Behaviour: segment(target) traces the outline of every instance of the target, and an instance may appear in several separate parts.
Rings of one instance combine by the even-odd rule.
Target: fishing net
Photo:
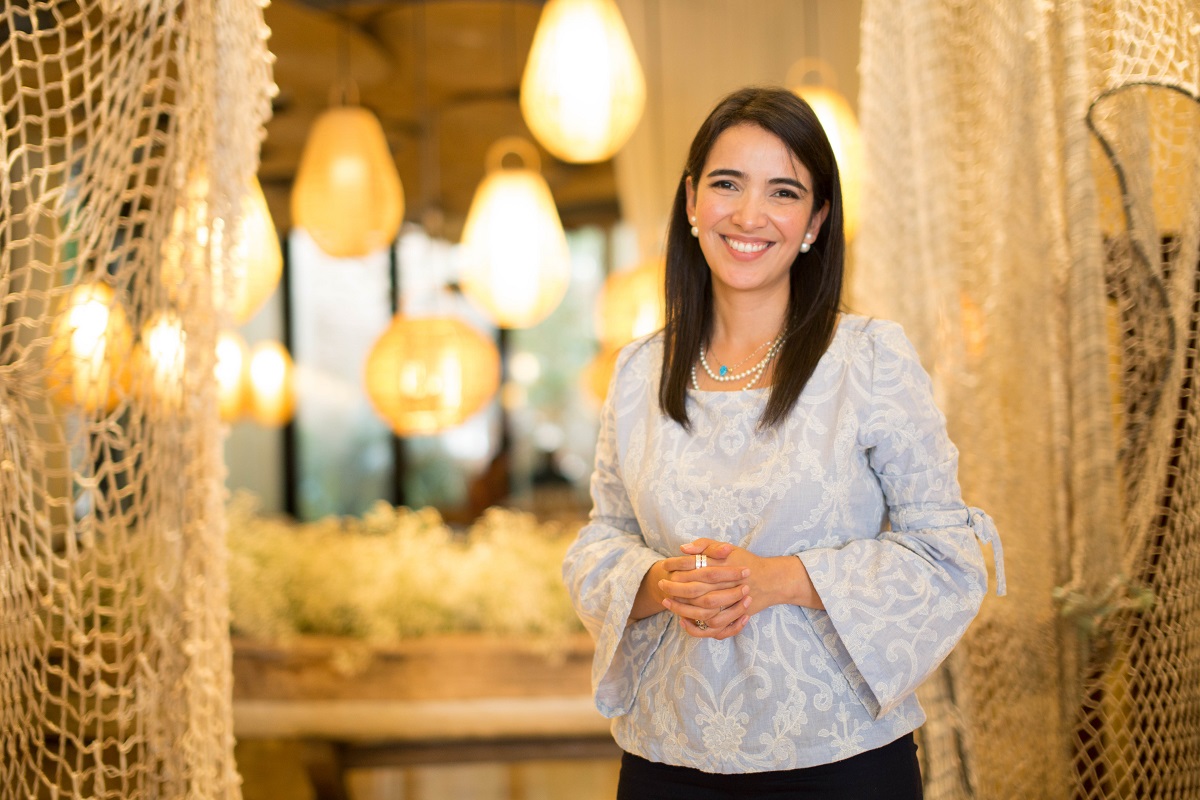
[[[221,439],[213,374],[217,322],[236,281],[239,200],[254,173],[272,86],[261,7],[250,0],[1,0],[0,22],[0,373],[0,799],[240,797],[232,754],[230,653],[225,579]]]
[[[1188,798],[1200,796],[1200,415],[1196,395],[1197,324],[1200,319],[1200,9],[1186,0],[913,0],[904,3],[864,2],[860,107],[866,147],[866,181],[852,295],[855,306],[903,321],[933,375],[961,457],[961,479],[968,499],[993,513],[1005,542],[1009,596],[986,601],[975,626],[944,669],[922,691],[931,720],[921,732],[928,798]]]

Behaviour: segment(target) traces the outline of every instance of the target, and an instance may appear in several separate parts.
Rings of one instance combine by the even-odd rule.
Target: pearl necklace
[[[703,346],[699,349],[699,361],[705,372],[712,380],[719,382],[729,382],[751,378],[740,390],[745,391],[753,387],[761,377],[767,366],[780,349],[784,338],[780,336],[773,340],[767,352],[759,363],[743,372],[736,374],[714,374],[707,363]],[[696,391],[700,391],[696,372],[695,363],[693,363],[690,370],[691,383]]]
[[[718,370],[719,376],[723,377],[740,367],[752,358],[765,347],[772,344],[775,340],[768,340],[756,348],[748,355],[740,361],[731,366],[726,366],[725,364],[721,364]],[[705,360],[705,369],[708,370],[707,363]],[[702,349],[702,359],[704,357]]]

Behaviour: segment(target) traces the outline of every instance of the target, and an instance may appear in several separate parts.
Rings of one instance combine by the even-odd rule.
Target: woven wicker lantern
[[[281,277],[283,259],[278,235],[259,181],[254,178],[242,201],[240,229],[234,254],[234,284],[232,300],[232,319],[237,324],[243,324],[254,316],[274,291]]]
[[[77,406],[89,412],[111,411],[129,389],[133,333],[123,308],[116,300],[113,290],[107,283],[90,281],[75,286],[68,297],[63,312],[55,318],[47,362],[49,366],[47,381],[52,397],[61,404]]]
[[[224,422],[234,422],[240,418],[245,408],[247,400],[248,366],[248,349],[244,338],[235,331],[226,330],[219,333],[216,348],[216,361],[214,370],[218,388],[218,401],[220,417]]]
[[[662,328],[665,323],[665,262],[661,259],[654,259],[627,270],[612,273],[606,280],[597,300],[597,327],[601,341],[606,349],[617,349],[625,344]]]
[[[643,73],[620,13],[613,0],[550,0],[543,8],[521,82],[520,107],[529,129],[545,148],[564,161],[580,163],[602,161],[612,157],[628,139],[636,127],[644,109],[646,89]]]
[[[511,137],[497,141],[490,149],[487,158],[487,174],[476,191],[463,228],[464,265],[460,280],[463,293],[501,328],[525,328],[535,325],[551,313],[565,295],[570,280],[570,256],[566,239],[549,187],[538,171],[537,149],[527,140]],[[504,157],[516,154],[525,162],[523,167],[504,167]]]
[[[463,321],[450,317],[408,318],[398,314],[370,351],[365,370],[366,390],[374,407],[398,435],[418,435],[431,434],[460,424],[484,407],[498,389],[500,373],[499,355],[494,343]]]
[[[399,175],[378,119],[367,109],[357,106],[340,106],[325,111],[314,123],[303,150],[291,198],[293,223],[305,230],[325,253],[337,257],[359,257],[389,246],[395,237],[403,218],[404,202]]]
[[[282,426],[291,420],[295,406],[294,368],[290,354],[280,342],[269,340],[256,343],[251,352],[248,370],[249,380],[249,392],[248,411],[253,420],[259,424],[270,427]]]
[[[152,397],[160,408],[176,410],[181,407],[186,396],[185,379],[187,339],[179,316],[171,311],[164,310],[153,315],[143,326],[133,354],[133,371],[136,389],[148,399]]]

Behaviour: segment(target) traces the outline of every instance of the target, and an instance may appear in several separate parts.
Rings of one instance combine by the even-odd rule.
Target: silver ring
[[[699,630],[706,630],[710,627],[702,620],[697,619],[693,622]]]
[[[695,557],[695,569],[701,569],[707,567],[707,556],[704,554],[697,554]]]

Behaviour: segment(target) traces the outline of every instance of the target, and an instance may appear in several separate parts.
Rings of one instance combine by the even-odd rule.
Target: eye
[[[732,190],[736,188],[733,182],[727,179],[716,179],[709,186],[714,189],[727,190]]]
[[[776,191],[776,196],[782,199],[791,200],[796,200],[800,199],[799,193],[789,188],[784,188]]]

